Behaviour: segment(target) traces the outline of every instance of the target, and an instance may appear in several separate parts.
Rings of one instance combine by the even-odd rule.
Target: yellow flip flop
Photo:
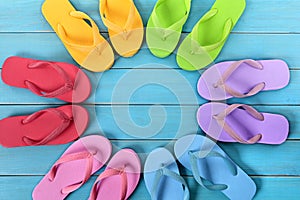
[[[143,27],[143,23],[140,15],[132,0],[100,0],[100,12],[103,22],[108,29],[109,34],[111,42],[117,53],[124,57],[130,57],[136,54],[142,45],[144,33]]]
[[[45,0],[45,1],[42,7],[42,12],[44,16],[48,22],[52,27],[65,46],[68,51],[73,58],[78,64],[87,69],[91,71],[96,72],[104,71],[108,69],[113,65],[114,61],[114,54],[112,49],[108,42],[101,36],[98,28],[95,22],[86,14],[82,12],[76,10],[68,0]]]

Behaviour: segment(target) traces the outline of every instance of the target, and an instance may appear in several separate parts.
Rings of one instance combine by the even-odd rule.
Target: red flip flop
[[[27,58],[23,58],[14,56],[7,58],[3,65],[2,72],[2,78],[4,82],[8,85],[21,88],[26,88],[28,89],[37,95],[44,97],[53,98],[57,98],[64,101],[69,102],[79,103],[85,101],[89,97],[91,89],[91,85],[89,79],[84,72],[77,67],[71,64],[60,62],[55,62],[35,60]]]
[[[82,135],[86,128],[88,124],[89,117],[88,113],[86,109],[80,106],[74,106],[69,105],[56,108],[51,108],[39,111],[31,115],[27,116],[18,116],[6,118],[0,121],[0,144],[6,147],[32,146],[45,145],[54,145],[65,144],[75,140]]]

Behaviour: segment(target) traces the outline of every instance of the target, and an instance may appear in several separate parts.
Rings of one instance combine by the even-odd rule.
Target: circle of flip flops
[[[236,164],[228,156],[213,140],[224,142],[236,142],[246,144],[262,143],[267,144],[281,144],[288,138],[289,124],[286,118],[278,114],[261,113],[250,106],[242,104],[229,105],[222,103],[213,102],[202,105],[198,110],[197,117],[199,126],[209,137],[198,135],[189,135],[176,140],[174,147],[174,155],[165,148],[157,148],[149,154],[144,165],[144,181],[152,199],[172,200],[177,199],[187,200],[190,198],[189,187],[185,180],[180,174],[177,161],[189,170],[198,184],[207,189],[221,192],[231,199],[252,199],[256,192],[256,185],[248,175]],[[140,158],[133,149],[121,149],[111,158],[112,146],[109,140],[103,136],[93,135],[78,139],[84,132],[88,125],[89,117],[88,111],[80,105],[67,105],[56,108],[45,109],[27,116],[16,116],[1,120],[0,129],[12,134],[0,134],[0,141],[3,146],[9,147],[65,144],[76,140],[57,161],[35,188],[32,196],[34,200],[55,200],[64,199],[72,192],[78,189],[95,173],[105,165],[105,169],[97,178],[90,192],[89,200],[126,200],[134,192],[139,182],[142,170]],[[114,51],[124,57],[132,57],[138,52],[143,42],[144,34],[143,23],[139,13],[132,0],[100,0],[100,12],[103,23],[108,29],[111,45],[102,37],[96,23],[85,13],[76,10],[68,0],[45,0],[42,7],[42,13],[75,61],[82,67],[93,72],[102,72],[111,68],[114,62]],[[289,67],[283,60],[248,60],[222,62],[214,65],[203,73],[197,85],[198,93],[204,98],[210,101],[220,101],[232,98],[250,97],[262,91],[282,89],[289,83]],[[82,103],[90,96],[91,86],[89,79],[82,70],[71,64],[60,62],[36,60],[14,56],[6,59],[2,69],[3,82],[14,87],[25,88],[37,95],[49,98],[57,98],[66,102],[75,103]],[[181,69],[192,71],[201,69],[213,63],[221,51],[231,31],[241,16],[246,6],[245,0],[216,0],[215,4],[197,23],[192,30],[179,45],[176,60]],[[180,40],[182,29],[188,18],[191,7],[191,0],[158,0],[148,21],[146,32],[146,40],[149,49],[154,56],[164,58],[173,53]],[[211,37],[201,37],[206,34]]]

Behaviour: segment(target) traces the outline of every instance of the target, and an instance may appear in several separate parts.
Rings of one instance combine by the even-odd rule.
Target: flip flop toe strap
[[[222,128],[235,140],[240,143],[249,144],[253,144],[258,142],[262,138],[262,134],[258,134],[247,140],[243,139],[238,133],[236,133],[226,121],[226,117],[240,107],[244,108],[247,113],[254,118],[260,121],[264,121],[264,115],[255,110],[253,107],[247,105],[239,104],[235,104],[228,106],[224,111],[218,114],[213,116],[213,117]]]
[[[160,1],[160,3],[156,4],[153,14],[152,13],[151,17],[156,28],[157,27],[158,27],[156,31],[161,35],[163,40],[164,40],[173,33],[177,33],[178,29],[179,31],[186,21],[189,15],[191,6],[191,0],[185,0],[185,7],[186,11],[184,16],[179,20],[168,27],[163,27],[158,16],[158,13],[156,12],[158,7],[165,3],[165,2],[169,0],[162,0],[164,1]]]
[[[74,118],[70,117],[60,110],[58,109],[51,108],[49,109],[43,110],[35,113],[22,120],[22,124],[25,125],[30,123],[40,117],[42,114],[47,113],[52,113],[54,114],[61,119],[61,124],[56,128],[49,134],[44,138],[40,140],[38,140],[32,139],[26,136],[23,137],[23,141],[28,145],[30,146],[35,145],[44,145],[48,143],[59,136],[61,134],[68,128],[70,124],[73,119]]]
[[[82,181],[73,184],[65,187],[66,188],[63,188],[61,192],[64,194],[68,194],[76,190],[84,184],[90,177],[92,173],[93,163],[93,154],[90,153],[86,151],[84,152],[75,153],[71,154],[67,154],[63,156],[54,164],[49,173],[49,174],[48,178],[51,182],[55,180],[58,169],[59,171],[59,166],[69,162],[81,160],[86,160],[86,168],[84,176],[82,180]],[[72,170],[76,170],[74,169],[69,169]]]
[[[107,4],[107,0],[103,0],[99,3],[101,3],[100,9],[100,13],[102,18],[102,20],[106,27],[116,33],[121,34],[125,40],[129,37],[130,33],[129,31],[132,27],[134,23],[135,17],[134,18],[135,12],[135,8],[134,3],[130,0],[129,0],[131,5],[130,8],[126,23],[125,23],[124,27],[122,27],[118,25],[107,19],[106,14],[108,9]]]
[[[200,150],[202,151],[198,151],[192,152],[193,151],[188,152],[192,169],[192,172],[195,179],[201,186],[209,190],[216,191],[221,191],[226,189],[229,187],[225,184],[216,184],[212,183],[208,180],[205,180],[205,181],[210,183],[204,183],[204,180],[201,176],[199,171],[198,162],[200,160],[204,161],[206,159],[210,157],[219,158],[217,159],[222,159],[231,173],[233,175],[237,175],[237,170],[235,165],[227,158],[218,152],[211,150],[212,151],[208,151]]]
[[[153,186],[151,192],[151,196],[152,200],[156,200],[159,199],[158,196],[157,197],[159,191],[157,190],[160,188],[158,188],[161,178],[164,176],[171,178],[176,181],[180,183],[184,186],[184,196],[183,200],[189,200],[190,196],[190,195],[187,183],[185,181],[181,176],[165,167],[161,168],[162,169],[157,170],[153,184]]]
[[[90,52],[91,48],[93,48],[98,45],[101,41],[102,39],[99,33],[99,29],[98,29],[97,25],[92,18],[91,18],[86,14],[82,12],[78,11],[72,11],[71,13],[70,11],[70,16],[77,19],[82,20],[86,20],[90,22],[93,34],[93,39],[92,44],[88,45],[79,44],[74,42],[70,39],[67,36],[66,30],[62,24],[58,24],[57,26],[58,34],[62,41],[66,44],[81,51],[83,51]]]
[[[99,187],[101,187],[101,181],[102,181],[113,176],[119,176],[121,179],[121,199],[119,200],[123,200],[126,198],[128,185],[127,176],[127,174],[124,166],[124,168],[117,170],[119,169],[115,169],[111,168],[112,169],[107,169],[101,174],[99,176],[95,182],[91,191],[91,194],[89,200],[96,200],[99,191]]]
[[[226,92],[234,97],[241,98],[252,96],[258,93],[264,89],[266,84],[263,82],[256,85],[248,92],[244,94],[233,89],[233,88],[226,84],[226,82],[231,76],[242,64],[246,64],[249,66],[259,70],[263,70],[263,65],[260,63],[256,61],[249,59],[245,60],[243,60],[235,62],[225,71],[220,79],[216,82],[214,86],[215,88],[220,87],[222,87]]]
[[[199,30],[198,30],[200,25],[208,21],[214,17],[218,12],[218,10],[216,9],[212,9],[206,13],[201,19],[198,23],[193,30],[191,34],[191,39],[192,37],[191,44],[192,49],[191,53],[194,54],[202,54],[204,49],[207,52],[212,51],[218,48],[225,42],[231,31],[233,27],[233,22],[231,18],[227,19],[224,25],[223,30],[222,36],[220,40],[214,43],[209,45],[203,46],[198,43]]]
[[[35,94],[39,96],[53,98],[67,93],[68,92],[72,91],[74,87],[71,79],[65,71],[59,66],[53,63],[49,62],[38,62],[28,65],[29,70],[30,69],[34,69],[44,67],[50,67],[54,69],[60,76],[64,81],[65,83],[64,85],[52,91],[47,91],[47,92],[43,90],[38,86],[34,83],[28,80],[25,80],[24,83],[28,89],[32,91]]]

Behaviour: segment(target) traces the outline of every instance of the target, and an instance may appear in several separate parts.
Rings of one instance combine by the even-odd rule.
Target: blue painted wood
[[[199,106],[159,106],[151,105],[137,106],[117,105],[113,106],[109,105],[105,105],[101,106],[85,106],[88,110],[90,114],[90,123],[84,135],[96,134],[101,132],[110,139],[172,139],[181,137],[188,134],[203,133],[198,126],[195,116]],[[300,107],[284,106],[255,106],[256,109],[262,112],[267,112],[281,114],[287,117],[290,123],[290,130],[289,139],[300,139]],[[17,115],[27,115],[49,107],[57,107],[57,105],[29,106],[0,106],[0,119]]]
[[[261,177],[254,177],[254,181],[255,181],[259,188],[263,188],[257,192],[254,200],[271,199],[281,199],[298,200],[300,193],[300,191],[296,189],[300,182],[300,178],[270,177],[263,178]],[[32,186],[37,184],[42,177],[36,176],[31,177],[25,176],[14,176],[10,177],[0,177],[0,199],[19,200],[21,196],[23,200],[24,199],[30,199],[33,188]],[[191,199],[212,199],[225,200],[227,199],[224,195],[219,192],[213,192],[202,188],[197,185],[192,177],[185,177],[186,180],[191,191]],[[92,177],[84,186],[70,195],[67,199],[74,200],[78,200],[87,199],[89,195],[93,182],[95,181],[96,177]],[[129,199],[132,200],[150,200],[150,196],[146,190],[144,181],[141,182],[134,193]]]
[[[221,146],[235,162],[254,178],[258,188],[258,192],[255,199],[299,199],[300,194],[298,189],[300,170],[299,162],[300,126],[299,72],[300,66],[298,51],[300,47],[299,22],[300,16],[299,12],[300,4],[298,0],[279,1],[275,0],[247,0],[247,6],[246,11],[234,30],[216,62],[249,58],[260,59],[280,58],[287,61],[291,69],[291,84],[283,90],[262,93],[254,97],[240,100],[234,99],[227,102],[232,103],[239,102],[261,106],[254,106],[260,111],[285,114],[291,123],[289,139],[285,144],[277,146],[261,145],[221,144]],[[102,104],[95,107],[87,106],[92,115],[90,125],[85,135],[102,132],[113,141],[116,150],[120,148],[131,147],[141,154],[142,161],[146,158],[146,153],[157,147],[162,146],[172,149],[173,139],[178,131],[180,121],[182,124],[182,129],[177,137],[193,132],[201,132],[198,127],[194,116],[199,104],[206,102],[197,95],[195,86],[199,77],[199,72],[186,72],[179,70],[173,55],[165,59],[159,59],[152,56],[144,45],[142,50],[132,59],[118,58],[112,70],[103,74],[99,86],[93,96],[86,103],[91,104],[95,103]],[[39,59],[63,61],[75,64],[59,40],[41,14],[40,9],[43,0],[13,1],[0,1],[1,14],[0,19],[0,67],[7,56],[17,55]],[[65,149],[68,145],[21,148],[9,149],[0,147],[0,199],[29,199],[33,188]],[[0,119],[12,115],[30,113],[41,109],[60,105],[64,103],[55,99],[46,99],[35,96],[25,90],[13,88],[6,86],[0,80]],[[193,0],[191,14],[184,28],[184,32],[190,32],[196,22],[210,7],[215,0]],[[205,190],[199,187],[191,177],[191,173],[180,167],[189,185],[191,192],[191,199],[226,199],[223,195]],[[98,1],[91,1],[71,0],[77,8],[87,13],[96,20],[104,36],[107,37],[106,30],[101,21],[98,10]],[[172,93],[167,89],[157,85],[148,85],[139,89],[128,99],[124,92],[143,79],[149,81],[165,81],[170,88],[175,87],[176,94],[181,99],[180,103]],[[156,0],[134,0],[143,18],[145,25]],[[92,184],[96,177],[93,177],[83,188],[71,195],[69,199],[86,199]],[[142,180],[131,199],[145,200],[150,198],[145,188]],[[115,92],[117,83],[125,75],[147,74],[141,78],[128,80],[119,85],[122,92]],[[157,134],[149,138],[145,138],[146,129],[141,128],[149,124],[153,118],[152,133],[156,128]],[[187,80],[191,88],[190,92],[178,78],[174,77],[174,73]],[[89,74],[96,89],[98,74]],[[191,99],[196,93],[196,100]],[[124,118],[118,123],[117,118]],[[128,119],[128,115],[132,118],[132,122]],[[151,104],[166,104],[161,106]],[[184,120],[179,120],[182,114]],[[101,125],[100,131],[97,123]],[[139,67],[145,69],[135,69]]]
[[[300,69],[300,61],[298,57],[298,51],[294,50],[300,48],[300,34],[246,34],[248,33],[239,34],[235,33],[230,35],[228,40],[216,62],[219,62],[229,60],[238,60],[247,58],[258,59],[272,59],[277,58],[287,61],[291,69]],[[44,33],[39,32],[35,33],[0,33],[1,40],[0,41],[0,68],[5,60],[8,56],[16,55],[26,57],[31,57],[36,59],[60,61],[68,62],[75,64],[70,55],[68,54],[63,45],[54,33]],[[132,58],[118,58],[112,69],[127,68],[136,68],[137,66],[154,63],[157,63],[168,66],[172,68],[178,68],[174,54],[168,58],[162,59],[154,57],[144,45],[142,50]],[[155,68],[163,68],[159,65],[146,66],[148,67]]]
[[[280,2],[276,0],[262,0],[258,1],[254,0],[247,0],[247,7],[243,16],[234,30],[244,32],[299,32],[300,30],[298,25],[300,17],[298,10],[300,8],[298,0],[292,0]],[[12,1],[0,1],[0,5],[2,12],[0,19],[0,31],[11,32],[38,31],[51,31],[51,29],[41,14],[40,10],[43,0],[30,0],[25,2],[21,0],[16,0]],[[183,31],[190,32],[194,25],[201,17],[205,12],[209,10],[214,1],[215,0],[192,0],[192,9],[188,20]],[[100,18],[98,7],[99,1],[88,1],[72,0],[72,2],[77,9],[87,13],[95,20],[100,27],[101,31],[105,31],[106,30]],[[134,0],[143,18],[144,24],[146,24],[156,0]],[[20,23],[20,19],[22,19],[22,23]]]

